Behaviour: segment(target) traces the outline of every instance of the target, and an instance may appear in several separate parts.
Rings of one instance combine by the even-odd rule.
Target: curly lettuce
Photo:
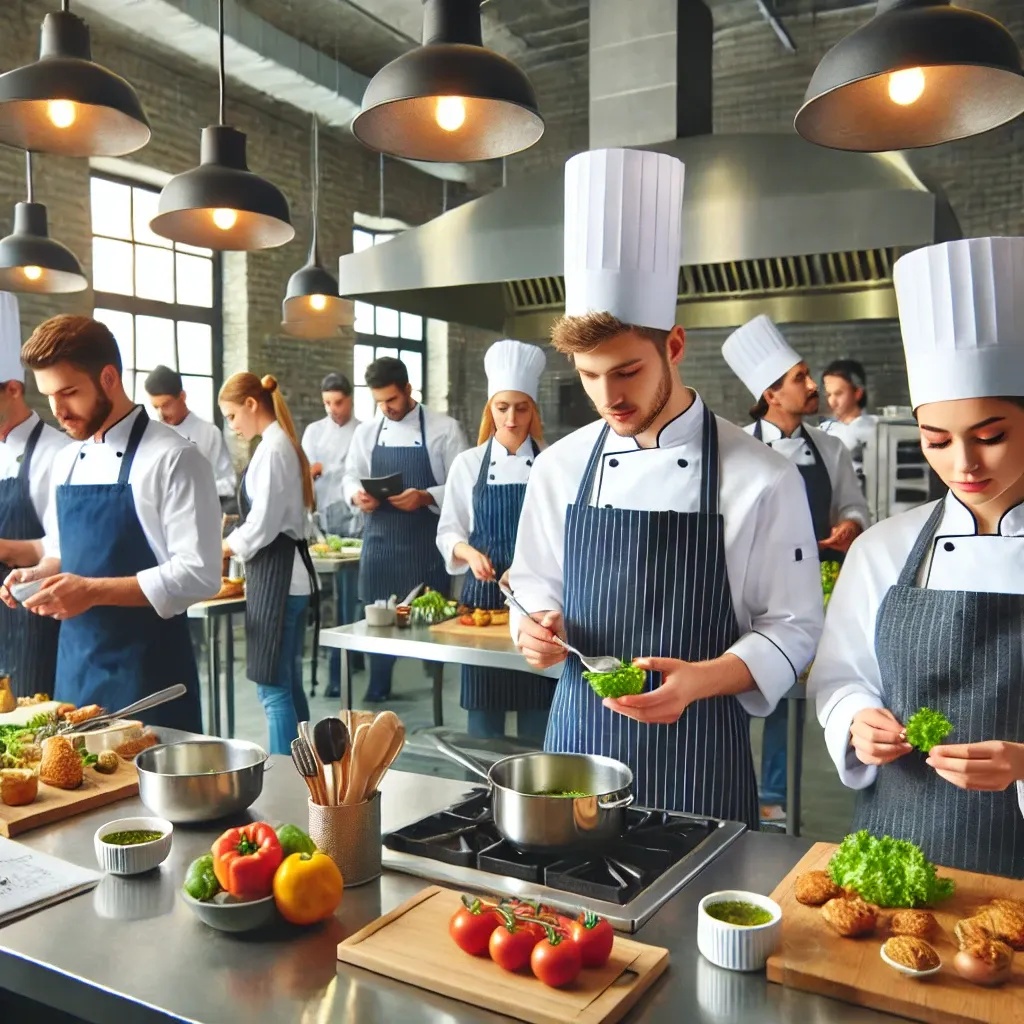
[[[922,708],[910,717],[906,724],[906,739],[908,743],[925,753],[929,752],[933,746],[941,744],[954,728],[951,722],[940,712],[926,708]]]

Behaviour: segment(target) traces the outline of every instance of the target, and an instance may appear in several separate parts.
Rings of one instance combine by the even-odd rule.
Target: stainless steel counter
[[[507,1019],[336,962],[336,943],[422,889],[423,881],[388,871],[378,882],[347,890],[336,918],[309,930],[282,928],[260,938],[227,936],[202,926],[177,894],[188,863],[207,849],[221,827],[176,828],[171,856],[156,873],[141,879],[106,878],[96,890],[0,928],[0,987],[99,1024],[147,1024],[180,1020],[219,1024],[254,1021],[437,1024],[503,1021]],[[736,887],[768,893],[810,845],[804,840],[748,833],[736,842],[636,934],[637,939],[671,948],[669,971],[625,1020],[632,1022],[763,1024],[867,1024],[896,1018],[768,984],[762,975],[739,975],[714,968],[701,958],[695,947],[695,912],[699,899],[711,891]],[[395,828],[452,802],[469,788],[465,783],[392,771],[383,789],[383,826]],[[108,819],[143,812],[138,800],[124,802],[26,834],[20,842],[93,868],[93,832]],[[288,761],[277,757],[252,817],[304,824],[306,789]]]

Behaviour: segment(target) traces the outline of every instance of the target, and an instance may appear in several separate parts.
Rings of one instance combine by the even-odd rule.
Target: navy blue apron
[[[732,603],[725,555],[724,522],[719,510],[719,458],[716,420],[705,406],[703,413],[701,501],[698,512],[653,511],[593,507],[590,502],[609,429],[606,425],[593,449],[574,504],[567,509],[564,552],[565,622],[568,641],[588,655],[645,656],[702,661],[722,656],[740,635]],[[583,677],[580,661],[570,654],[557,685],[544,746],[548,751],[602,754],[627,763],[634,773],[634,791],[638,805],[736,820],[756,829],[758,821],[757,790],[749,738],[749,716],[734,695],[697,700],[671,725],[647,725],[606,709]]]
[[[58,651],[55,699],[80,706],[95,703],[112,712],[174,683],[186,684],[187,694],[138,716],[148,724],[202,733],[198,675],[186,615],[163,620],[152,607],[124,607],[98,606],[62,623]],[[62,571],[92,578],[128,577],[158,564],[138,518],[129,481],[132,464],[149,419],[144,410],[136,413],[116,484],[71,484],[76,459],[64,484],[56,487],[56,495]]]
[[[468,541],[469,545],[489,556],[498,580],[512,564],[520,515],[527,484],[489,485],[492,440],[488,442],[473,491],[473,528]],[[551,704],[554,686],[550,679],[528,672],[462,666],[460,706],[468,710],[547,710]],[[505,600],[496,581],[479,581],[470,572],[463,589],[461,602],[471,608],[496,609],[505,608]],[[531,438],[534,459],[538,453],[536,445]]]
[[[372,513],[367,514],[360,565],[359,596],[365,605],[395,595],[399,601],[421,583],[446,595],[451,581],[436,545],[438,515],[426,507],[410,512],[401,511],[385,501]],[[402,473],[404,487],[425,490],[438,485],[430,465],[423,408],[419,406],[420,441],[411,446],[384,446],[379,443],[384,421],[379,424],[371,457],[371,473],[374,478]]]
[[[57,620],[34,614],[20,606],[13,610],[0,602],[0,674],[8,675],[15,697],[31,696],[37,693],[52,694],[55,677],[58,639],[60,624]],[[16,477],[0,480],[0,538],[7,540],[39,540],[45,535],[31,498],[30,487],[31,463],[44,426],[40,420],[29,435]],[[0,578],[6,578],[11,568],[0,561]]]

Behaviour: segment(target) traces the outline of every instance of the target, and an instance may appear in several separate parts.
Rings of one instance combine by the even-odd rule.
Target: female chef
[[[477,447],[457,455],[451,469],[438,525],[437,545],[451,574],[471,573],[462,593],[462,603],[472,608],[501,609],[506,605],[496,582],[511,564],[527,481],[542,441],[542,423],[536,403],[539,381],[547,360],[541,348],[510,339],[492,344],[484,359],[489,397],[483,411]],[[467,710],[469,735],[484,738],[503,736],[506,711],[516,710],[519,738],[541,745],[554,689],[554,681],[533,673],[462,666],[461,706]]]
[[[863,463],[866,447],[877,431],[878,417],[865,412],[868,401],[865,372],[862,364],[853,359],[841,358],[830,363],[822,373],[822,381],[833,418],[825,420],[818,426],[825,433],[837,436],[850,451],[858,478],[864,487]]]
[[[834,591],[809,683],[829,749],[844,784],[859,791],[854,827],[913,841],[935,862],[949,867],[1024,878],[1024,648],[1024,303],[1024,237],[957,240],[913,251],[896,262],[894,276],[912,400],[925,457],[949,490],[945,498],[880,522],[854,543]],[[943,713],[955,727],[948,740],[925,755],[906,743],[906,720],[922,707]]]
[[[247,676],[258,684],[258,694],[267,717],[271,753],[288,754],[300,720],[310,718],[302,683],[301,656],[306,613],[312,593],[319,628],[318,584],[305,541],[306,514],[314,508],[313,484],[308,463],[297,438],[291,415],[274,377],[242,372],[230,376],[219,393],[219,406],[228,425],[247,442],[258,436],[262,438],[242,478],[238,499],[243,521],[223,542],[224,555],[243,558],[246,571],[246,601]]]

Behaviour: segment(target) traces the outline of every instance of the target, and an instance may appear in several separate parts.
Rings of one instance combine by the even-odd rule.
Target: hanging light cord
[[[32,168],[32,156],[31,151],[26,150],[26,171],[27,193],[27,203],[34,203],[34,190]]]
[[[313,121],[312,146],[312,158],[311,162],[312,170],[312,226],[309,259],[310,263],[318,262],[317,243],[317,233],[319,198],[319,183],[320,179],[319,156],[319,127],[318,120],[314,114]]]
[[[218,7],[219,64],[219,123],[223,126],[226,122],[226,88],[225,65],[225,39],[224,16],[224,0],[219,0]]]
[[[62,12],[68,13],[70,8],[70,0],[62,0]]]

